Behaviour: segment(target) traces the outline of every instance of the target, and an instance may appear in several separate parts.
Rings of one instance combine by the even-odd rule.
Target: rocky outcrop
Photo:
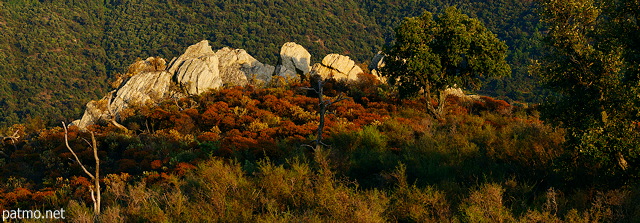
[[[209,90],[217,88],[223,85],[223,81],[219,71],[219,60],[217,56],[213,51],[207,40],[204,40],[187,48],[184,54],[177,58],[174,58],[169,66],[168,73],[173,74],[178,85],[188,94],[197,95]]]
[[[219,73],[218,62],[218,58],[214,55],[210,55],[192,59],[184,62],[178,69],[175,74],[175,77],[177,82],[187,94],[196,95],[203,93],[208,90],[217,88],[223,85],[223,80]]]
[[[234,49],[226,47],[214,52],[206,39],[189,47],[184,54],[172,61],[168,70],[169,73],[175,74],[176,80],[188,94],[200,94],[208,90],[217,88],[223,86],[246,85],[251,80],[264,83],[270,81],[275,70],[274,66],[261,63],[242,49]]]
[[[280,54],[280,59],[281,63],[276,69],[276,74],[283,77],[292,78],[298,78],[310,72],[311,66],[310,68],[311,55],[304,47],[294,42],[287,42],[281,47]]]
[[[151,57],[133,64],[129,67],[128,74],[123,76],[130,77],[117,85],[117,89],[108,94],[100,100],[89,102],[82,118],[72,123],[83,129],[100,121],[110,121],[116,125],[120,117],[120,112],[134,105],[142,105],[156,103],[170,96],[196,95],[226,85],[246,85],[251,79],[256,83],[268,83],[275,70],[274,66],[262,64],[244,50],[239,49],[223,48],[214,53],[208,41],[204,40],[198,43],[188,47],[184,54],[172,60],[167,67],[165,59]]]
[[[170,62],[168,72],[175,73],[185,61],[204,56],[211,56],[216,54],[212,49],[207,40],[203,40],[195,44],[188,47],[182,55],[177,58],[175,58]]]
[[[275,70],[275,67],[270,65],[266,65],[260,62],[250,55],[243,49],[233,49],[226,47],[217,51],[216,54],[219,59],[219,68],[223,83],[226,85],[246,85],[251,80],[260,83],[266,83],[270,81]]]
[[[156,71],[154,72],[148,72],[132,76],[122,87],[118,89],[110,102],[108,107],[113,114],[117,116],[118,113],[124,109],[132,105],[143,105],[147,103],[154,103],[174,93],[170,90],[172,74],[166,71]]]
[[[311,70],[312,74],[317,74],[324,78],[330,78],[332,77],[338,80],[345,80],[349,81],[358,80],[358,74],[364,73],[360,67],[356,65],[354,61],[347,56],[336,54],[330,54],[325,56],[321,63],[315,63]]]
[[[142,61],[138,61],[130,66],[127,74],[120,77],[119,81],[114,85],[115,89],[100,100],[89,102],[82,119],[72,122],[83,129],[100,121],[109,121],[118,127],[125,128],[118,124],[122,111],[135,105],[155,104],[168,97],[179,97],[187,95],[197,95],[222,86],[245,85],[249,83],[256,85],[261,85],[271,82],[273,75],[296,78],[308,73],[317,74],[324,78],[330,77],[350,81],[356,80],[363,70],[352,60],[347,56],[336,54],[328,54],[321,62],[309,67],[311,56],[305,48],[293,42],[284,43],[280,52],[281,62],[276,72],[276,67],[261,63],[242,49],[234,49],[226,47],[214,52],[206,39],[187,48],[184,54],[171,60],[167,67],[165,59],[152,57]]]
[[[76,124],[80,129],[84,129],[88,126],[96,123],[101,120],[107,121],[118,120],[121,111],[133,105],[143,105],[149,103],[154,103],[166,97],[171,93],[170,88],[172,75],[166,71],[154,71],[150,72],[145,72],[131,77],[117,90],[111,92],[101,99],[97,101],[92,101],[87,103],[87,107],[83,116],[80,120],[74,121],[73,124]]]
[[[92,125],[96,123],[101,120],[107,120],[111,119],[111,115],[108,111],[109,101],[108,97],[105,97],[100,100],[96,101],[91,101],[86,104],[86,108],[84,113],[81,119],[73,121],[72,124],[77,126],[81,129],[85,129],[87,126]]]
[[[468,95],[464,93],[462,89],[454,85],[453,87],[449,87],[442,91],[441,95],[442,94],[444,98],[451,96],[453,96],[458,97],[461,101],[466,102],[480,101],[481,100],[480,96],[476,95]]]

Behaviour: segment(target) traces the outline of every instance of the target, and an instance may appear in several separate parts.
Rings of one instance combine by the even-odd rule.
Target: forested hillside
[[[64,221],[85,222],[640,222],[640,9],[639,0],[599,1],[586,0],[494,1],[264,1],[237,2],[225,1],[50,1],[0,1],[0,91],[0,167],[0,206],[4,220],[32,220],[34,211],[67,210]],[[349,58],[336,54],[321,63],[310,67],[307,50],[292,42],[287,53],[278,54],[280,44],[294,40],[310,50],[313,63],[332,52],[348,55],[365,68],[370,56],[382,49],[386,64],[372,72],[360,69]],[[278,68],[295,74],[272,76],[246,52],[269,64],[291,62]],[[82,120],[69,125],[58,122],[78,119],[88,100],[92,99]],[[215,51],[222,46],[247,49]],[[181,57],[168,64],[162,59],[177,56]],[[32,216],[19,215],[29,210]]]
[[[187,1],[165,0],[161,1],[139,0],[89,1],[0,1],[0,75],[3,80],[0,85],[0,125],[5,126],[39,117],[50,124],[79,117],[85,104],[90,100],[99,98],[105,93],[108,80],[137,58],[159,56],[169,60],[189,45],[207,38],[215,49],[225,46],[242,48],[262,62],[274,65],[278,63],[277,54],[282,43],[293,41],[305,46],[311,53],[313,62],[317,62],[328,53],[338,53],[351,56],[356,62],[366,64],[374,54],[393,41],[394,29],[404,17],[420,15],[424,10],[439,12],[449,5],[457,5],[465,13],[480,19],[510,47],[509,62],[514,69],[512,77],[499,81],[487,80],[488,84],[483,93],[524,101],[535,100],[532,93],[535,87],[526,71],[527,63],[538,47],[535,40],[538,27],[534,3],[527,1],[504,0],[496,1],[428,1],[424,0],[402,1],[313,1],[265,0],[246,2],[199,0]]]

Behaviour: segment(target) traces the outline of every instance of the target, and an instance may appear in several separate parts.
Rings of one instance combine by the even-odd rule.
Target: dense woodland
[[[3,121],[0,157],[0,209],[66,209],[67,217],[76,222],[588,222],[640,222],[640,68],[640,25],[640,4],[637,0],[603,1],[578,0],[429,2],[425,1],[253,1],[246,3],[219,1],[137,1],[0,1],[0,33],[7,41],[0,42],[0,69],[3,79],[0,103]],[[111,78],[139,58],[156,55],[169,59],[200,39],[209,39],[213,45],[243,48],[260,60],[275,65],[280,42],[295,41],[308,48],[316,61],[327,52],[347,54],[363,65],[379,49],[392,58],[381,72],[395,81],[388,85],[366,71],[357,81],[346,82],[329,79],[318,87],[316,78],[275,82],[265,86],[232,86],[182,98],[169,98],[157,104],[133,106],[120,113],[119,126],[106,122],[91,126],[85,131],[60,123],[78,118],[88,100],[102,97]],[[76,160],[93,172],[94,155],[99,157],[100,174],[96,183]],[[454,83],[476,96],[442,93]],[[97,187],[103,198],[97,212],[92,196]],[[333,103],[324,108],[320,96]]]
[[[483,93],[507,99],[528,102],[539,102],[541,98],[532,92],[537,88],[526,70],[530,58],[538,52],[538,23],[534,2],[509,0],[491,1],[427,1],[423,0],[401,1],[314,1],[264,0],[247,2],[199,0],[187,1],[165,0],[161,1],[139,0],[99,1],[11,1],[1,0],[0,7],[0,75],[4,81],[0,82],[0,125],[7,126],[35,118],[42,118],[50,126],[82,116],[83,106],[89,101],[102,97],[107,90],[107,83],[137,58],[160,56],[168,60],[181,54],[186,47],[203,39],[209,40],[215,50],[226,46],[244,49],[262,62],[274,65],[278,63],[280,47],[286,42],[295,41],[311,51],[313,63],[330,53],[346,54],[358,63],[365,64],[378,52],[393,41],[394,29],[403,18],[420,15],[424,11],[439,12],[449,5],[456,5],[465,13],[480,19],[495,33],[510,46],[509,62],[514,66],[512,78],[498,81],[492,79]]]

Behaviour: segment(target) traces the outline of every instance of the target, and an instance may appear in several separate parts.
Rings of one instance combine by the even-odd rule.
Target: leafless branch
[[[325,118],[326,114],[334,114],[327,109],[334,104],[347,99],[349,99],[342,94],[338,95],[334,100],[329,99],[325,100],[323,90],[325,84],[327,80],[324,80],[320,77],[316,77],[317,81],[317,87],[314,88],[306,87],[302,89],[312,90],[316,93],[318,98],[319,114],[319,120],[318,127],[316,131],[316,139],[311,142],[315,144],[315,149],[319,149],[323,146],[329,146],[322,142],[322,136],[324,128],[325,122]]]
[[[94,211],[96,215],[100,214],[101,195],[100,190],[100,181],[99,183],[100,177],[99,172],[100,162],[97,150],[97,143],[95,138],[95,134],[91,131],[91,146],[93,150],[93,154],[95,159],[95,175],[88,171],[85,166],[81,162],[77,155],[69,145],[68,136],[68,129],[65,123],[63,121],[62,123],[64,131],[65,143],[68,150],[71,152],[75,159],[86,174],[92,179],[94,183],[93,187],[90,187],[91,195],[92,200],[94,204]],[[87,143],[89,142],[85,139],[84,139]]]
[[[16,143],[20,137],[18,134],[19,132],[19,130],[16,130],[12,136],[7,136],[2,138],[2,142],[4,143],[5,141],[10,140],[13,142],[11,143]]]
[[[68,150],[71,152],[75,159],[81,167],[83,170],[92,180],[95,179],[95,176],[89,172],[81,162],[77,155],[70,146],[68,140],[68,130],[66,125],[63,121],[62,123],[65,134],[64,133],[65,140],[65,144]]]

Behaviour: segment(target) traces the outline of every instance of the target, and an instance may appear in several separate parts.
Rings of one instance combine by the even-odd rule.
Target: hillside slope
[[[80,116],[85,103],[105,94],[109,78],[125,70],[126,66],[136,59],[157,56],[169,59],[178,55],[184,47],[204,39],[210,40],[213,48],[220,48],[226,46],[245,49],[258,60],[270,64],[277,64],[279,47],[285,42],[294,41],[304,46],[314,55],[337,53],[347,55],[360,63],[367,63],[371,57],[393,39],[393,29],[405,17],[418,15],[425,10],[437,12],[447,5],[457,5],[466,13],[478,17],[511,46],[510,60],[516,67],[512,80],[491,83],[485,92],[498,96],[508,96],[516,100],[531,99],[531,95],[522,95],[521,92],[530,92],[532,88],[526,80],[526,62],[536,46],[528,43],[536,31],[537,19],[530,8],[534,4],[526,1],[504,0],[492,3],[468,0],[437,2],[418,0],[400,2],[387,0],[369,1],[342,0],[338,1],[319,1],[263,0],[247,2],[199,0],[183,1],[168,0],[158,1],[143,0],[81,1],[2,1],[0,3],[0,61],[0,107],[0,127],[37,117],[53,124]],[[312,58],[313,63],[322,58]]]

